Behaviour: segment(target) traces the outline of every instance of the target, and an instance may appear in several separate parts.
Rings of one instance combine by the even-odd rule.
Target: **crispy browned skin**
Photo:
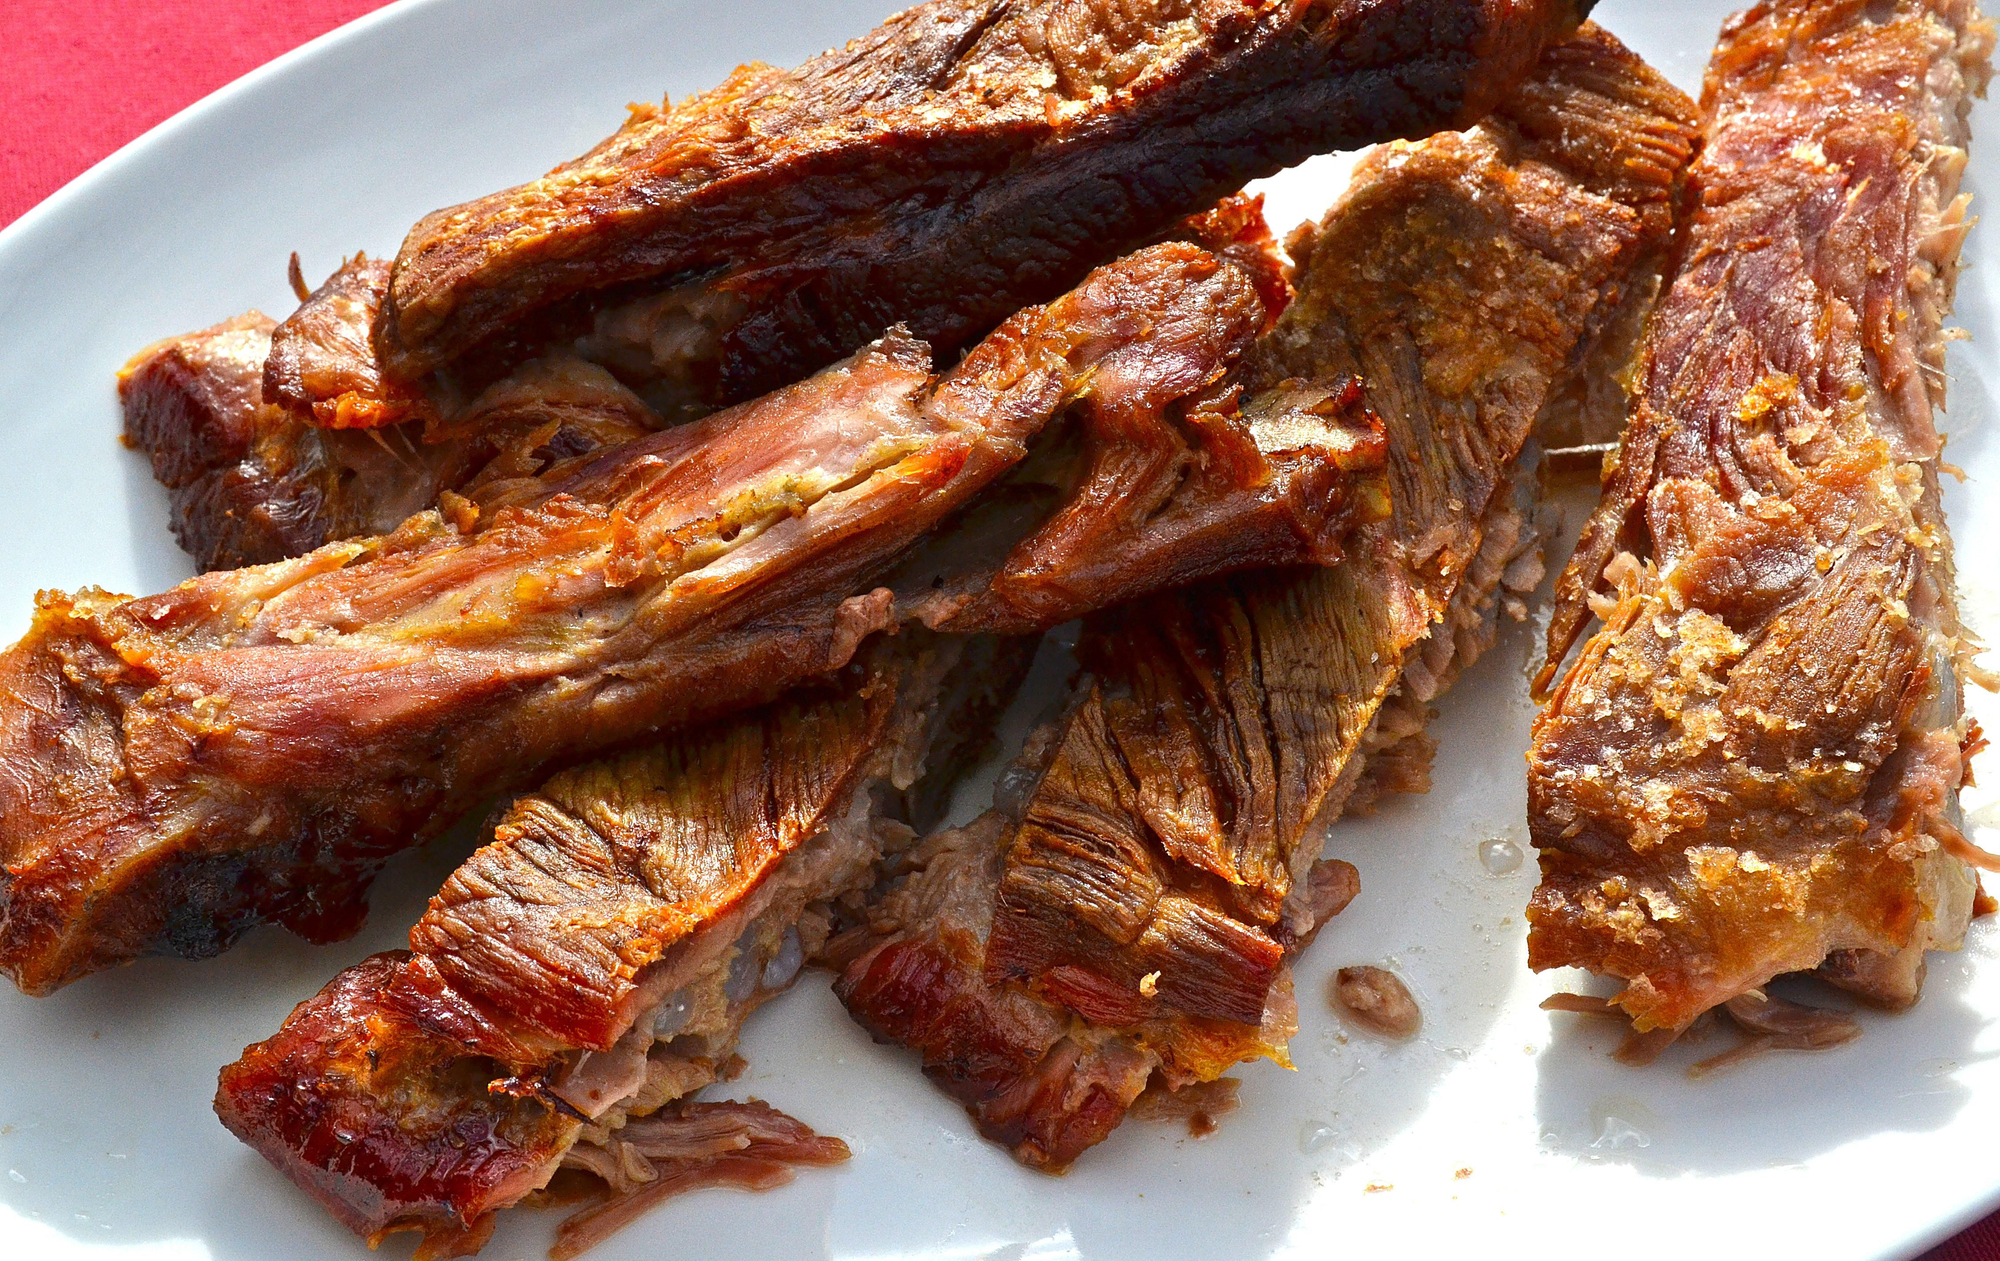
[[[1034,433],[1096,380],[1121,379],[1161,407],[1212,380],[1262,323],[1262,307],[1243,272],[1190,245],[1168,243],[1099,270],[1068,297],[1018,314],[943,378],[931,378],[925,347],[896,333],[833,369],[751,404],[575,462],[489,512],[419,516],[387,539],[333,545],[295,561],[199,578],[157,598],[44,594],[30,635],[0,659],[0,909],[0,963],[26,991],[43,992],[93,969],[150,952],[211,955],[258,919],[275,919],[316,940],[351,932],[362,911],[361,893],[385,855],[435,834],[482,796],[625,739],[769,699],[794,681],[841,666],[861,639],[893,617],[893,594],[872,584],[896,556],[1017,461]]]
[[[277,1035],[246,1049],[244,1058],[224,1069],[215,1106],[223,1122],[352,1229],[370,1236],[396,1223],[433,1215],[446,1222],[460,1205],[472,1209],[474,1220],[490,1205],[510,1202],[546,1183],[581,1124],[530,1094],[488,1093],[487,1082],[504,1075],[491,1062],[467,1055],[459,1038],[488,1032],[477,1012],[435,983],[429,991],[417,987],[405,954],[391,951],[346,969],[315,996],[298,1005]],[[410,1154],[437,1146],[457,1153],[453,1161],[413,1161]],[[398,1109],[384,1109],[376,1083],[391,1083]]]
[[[265,398],[325,429],[370,428],[407,422],[436,421],[440,410],[420,389],[385,379],[370,349],[370,336],[391,281],[390,263],[358,254],[347,260],[276,329],[264,371]]]
[[[625,127],[587,154],[532,183],[426,216],[404,243],[373,343],[390,378],[413,383],[568,296],[631,282],[700,283],[672,304],[706,340],[696,363],[671,369],[713,402],[742,398],[804,374],[901,321],[942,350],[978,335],[1021,305],[1060,294],[1096,262],[1150,240],[1176,219],[1310,154],[1470,124],[1588,12],[1589,0],[1163,0],[1121,5],[1095,0],[934,0],[899,14],[868,35],[790,71],[745,65],[718,88],[671,107],[636,109]]]
[[[1091,618],[1077,652],[1086,670],[1017,827],[1006,819],[959,864],[979,877],[929,876],[892,896],[874,926],[888,938],[849,966],[840,990],[852,1013],[879,1036],[921,1049],[927,1072],[970,1107],[982,1130],[1032,1165],[1058,1169],[1110,1129],[1154,1071],[1168,1087],[1212,1079],[1242,1058],[1282,1055],[1294,1024],[1287,959],[1352,892],[1339,868],[1318,861],[1324,827],[1382,792],[1428,787],[1423,709],[1491,640],[1503,594],[1532,587],[1540,571],[1514,465],[1537,420],[1569,406],[1577,374],[1604,370],[1603,341],[1623,335],[1633,290],[1649,292],[1672,228],[1676,194],[1695,139],[1695,107],[1604,32],[1589,28],[1548,55],[1537,78],[1481,128],[1377,153],[1316,231],[1299,237],[1299,298],[1247,358],[1247,380],[1312,384],[1360,379],[1388,430],[1392,517],[1357,530],[1334,568],[1254,573],[1147,600]]]
[[[1711,120],[1679,271],[1652,317],[1638,374],[1637,405],[1599,507],[1564,580],[1550,644],[1551,670],[1589,619],[1592,589],[1614,587],[1596,606],[1605,619],[1538,719],[1529,761],[1530,819],[1543,877],[1529,908],[1531,965],[1585,967],[1627,982],[1618,999],[1640,1031],[1670,1031],[1778,974],[1829,964],[1829,976],[1891,1007],[1915,1001],[1925,947],[1955,947],[1974,899],[1955,802],[1975,733],[1963,716],[1960,678],[1971,662],[1953,605],[1951,549],[1937,501],[1939,440],[1932,414],[1943,393],[1943,331],[1967,220],[1958,193],[1971,99],[1986,83],[1993,32],[1969,0],[1784,2],[1759,5],[1731,22],[1711,64],[1704,98]]]
[[[201,331],[162,341],[141,351],[119,374],[126,441],[150,455],[155,478],[169,490],[170,523],[177,540],[203,570],[226,569],[296,557],[335,540],[388,533],[412,515],[434,506],[443,490],[464,490],[468,483],[531,475],[555,461],[642,436],[658,426],[658,417],[605,371],[577,359],[531,360],[462,409],[458,427],[431,432],[417,420],[369,433],[322,429],[266,400],[265,367],[272,355],[273,323],[254,311]]]
[[[878,642],[839,676],[756,712],[565,773],[511,805],[484,846],[451,878],[411,934],[411,952],[377,956],[344,973],[222,1074],[216,1107],[225,1123],[357,1232],[466,1230],[545,1183],[565,1158],[623,1193],[637,1192],[660,1152],[620,1119],[649,1114],[713,1081],[747,1014],[790,982],[801,960],[824,942],[827,902],[866,885],[885,844],[928,822],[926,805],[988,741],[992,721],[1024,674],[1033,642],[934,636],[916,630]],[[656,1039],[657,1011],[671,1012],[674,1028]],[[334,1129],[359,1137],[330,1144]]]
[[[1240,1060],[1271,1049],[1255,1035],[1217,1022],[1124,1020],[1125,1029],[1094,1026],[1068,1009],[1013,986],[988,986],[982,979],[984,953],[1005,846],[1016,824],[998,811],[967,827],[935,834],[910,857],[915,871],[869,912],[869,923],[842,943],[851,953],[834,988],[855,1018],[878,1039],[910,1047],[922,1053],[924,1073],[969,1110],[983,1135],[1009,1148],[1025,1164],[1058,1173],[1117,1126],[1157,1070],[1167,1067],[1182,1080],[1212,1079]],[[1273,1015],[1280,1024],[1290,1019],[1288,985]]]

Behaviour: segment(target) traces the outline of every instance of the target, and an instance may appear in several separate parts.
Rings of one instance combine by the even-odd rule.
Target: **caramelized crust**
[[[464,1231],[544,1185],[561,1165],[590,1171],[617,1193],[611,1205],[586,1212],[566,1235],[597,1236],[658,1195],[660,1180],[692,1175],[692,1157],[745,1154],[731,1130],[697,1141],[678,1102],[715,1079],[747,1015],[786,985],[824,941],[828,902],[865,886],[886,845],[910,836],[906,823],[986,742],[991,723],[1025,673],[1033,642],[933,636],[917,631],[879,641],[841,675],[762,710],[560,774],[506,809],[487,843],[452,876],[411,934],[411,951],[376,956],[345,972],[222,1073],[215,1106],[224,1123],[359,1234],[419,1228],[433,1241]]]
[[[1891,1007],[1915,1001],[1926,947],[1955,948],[1974,898],[1956,802],[1975,732],[1963,715],[1960,679],[1972,666],[1953,603],[1951,547],[1937,503],[1944,331],[1966,219],[1959,188],[1971,97],[1985,86],[1993,32],[1969,0],[1778,0],[1751,8],[1728,26],[1707,75],[1708,140],[1690,181],[1698,197],[1677,273],[1654,314],[1638,370],[1635,413],[1607,475],[1605,495],[1560,586],[1545,683],[1596,609],[1604,618],[1537,721],[1530,759],[1530,818],[1543,876],[1529,909],[1532,966],[1582,966],[1626,981],[1618,1000],[1640,1031],[1671,1031],[1778,974],[1829,964],[1828,977]]]
[[[390,951],[347,969],[290,1015],[278,1035],[247,1048],[243,1058],[223,1069],[215,1107],[221,1120],[348,1227],[371,1238],[403,1222],[469,1223],[547,1183],[582,1124],[530,1094],[487,1092],[487,1082],[507,1076],[494,1062],[467,1055],[458,1035],[493,1036],[485,1021],[430,978],[416,972],[407,953]],[[447,1161],[426,1157],[442,1150],[453,1154]]]
[[[391,281],[390,264],[359,254],[346,261],[276,329],[264,371],[265,399],[326,429],[371,428],[411,421],[436,421],[439,409],[419,390],[383,378],[370,348],[369,336]]]
[[[1059,1169],[1111,1129],[1154,1073],[1167,1088],[1213,1079],[1243,1058],[1282,1057],[1295,1023],[1287,961],[1358,887],[1351,866],[1319,860],[1325,827],[1382,793],[1428,787],[1424,709],[1491,641],[1503,597],[1533,587],[1541,574],[1525,506],[1533,477],[1516,463],[1535,426],[1575,397],[1575,376],[1599,371],[1666,251],[1681,174],[1694,149],[1695,108],[1607,34],[1589,27],[1550,54],[1532,88],[1477,130],[1384,149],[1359,167],[1353,187],[1316,230],[1296,237],[1299,295],[1241,371],[1250,397],[1365,382],[1365,402],[1387,428],[1392,514],[1353,533],[1337,566],[1247,574],[1107,611],[1088,620],[1077,652],[1085,668],[1068,713],[1051,728],[1026,801],[975,830],[925,843],[931,864],[886,898],[839,987],[866,1028],[922,1051],[926,1072],[969,1107],[981,1129],[1031,1165]]]
[[[553,328],[580,323],[549,308],[571,296],[642,282],[672,290],[661,313],[700,346],[664,370],[709,404],[746,397],[809,372],[901,321],[943,352],[983,333],[1020,305],[1055,297],[1098,261],[1154,239],[1178,218],[1310,154],[1470,124],[1588,12],[1588,0],[1313,0],[1158,0],[1113,5],[1097,0],[933,0],[792,71],[744,65],[720,87],[670,106],[638,107],[616,135],[535,182],[427,215],[404,241],[373,341],[388,379],[412,383],[476,349],[525,334],[523,320],[541,310]]]
[[[214,954],[257,920],[275,919],[316,940],[353,931],[368,881],[387,854],[433,835],[486,795],[629,738],[768,700],[794,682],[838,667],[893,616],[893,594],[873,584],[894,558],[1021,458],[1026,441],[1095,381],[1122,380],[1157,407],[1213,378],[1262,324],[1262,308],[1243,273],[1193,246],[1168,243],[1103,269],[1062,301],[1018,314],[943,378],[930,378],[925,347],[897,334],[803,384],[703,421],[570,462],[480,511],[459,502],[450,523],[426,513],[385,539],[333,545],[292,562],[203,577],[152,599],[44,594],[30,635],[0,660],[0,860],[0,965],[28,992],[44,992],[93,969],[146,953]]]

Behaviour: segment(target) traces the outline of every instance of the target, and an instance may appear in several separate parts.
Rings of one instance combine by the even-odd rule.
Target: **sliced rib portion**
[[[386,533],[435,504],[444,490],[463,490],[476,480],[532,475],[556,461],[643,436],[660,425],[657,415],[602,368],[572,357],[547,357],[524,364],[456,414],[457,425],[428,433],[420,421],[363,433],[322,429],[265,400],[265,375],[275,328],[267,316],[252,312],[203,330],[163,341],[141,351],[119,374],[126,442],[150,455],[155,478],[169,491],[170,523],[177,541],[205,571],[298,557],[332,541]]]
[[[1529,909],[1532,966],[1581,966],[1626,982],[1618,1001],[1640,1031],[1671,1031],[1778,974],[1815,968],[1886,1007],[1916,1001],[1925,949],[1957,947],[1975,895],[1956,799],[1977,734],[1962,711],[1961,684],[1973,646],[1956,619],[1950,544],[1937,500],[1944,332],[1967,217],[1959,194],[1971,97],[1985,86],[1994,32],[1968,0],[1821,3],[1782,0],[1753,7],[1726,29],[1707,76],[1708,134],[1681,266],[1651,320],[1639,369],[1636,408],[1600,505],[1566,574],[1548,649],[1551,674],[1596,608],[1604,620],[1539,716],[1529,762],[1530,818],[1543,876]]]
[[[970,1106],[981,1129],[1030,1164],[1058,1170],[1110,1129],[1149,1079],[1171,1088],[1212,1079],[1242,1058],[1282,1057],[1295,1023],[1287,960],[1354,891],[1353,869],[1319,860],[1326,826],[1381,793],[1429,786],[1425,708],[1491,641],[1501,604],[1540,578],[1537,538],[1529,520],[1534,473],[1518,462],[1537,420],[1574,415],[1575,375],[1604,370],[1604,342],[1629,330],[1631,294],[1649,292],[1671,232],[1676,193],[1696,135],[1694,106],[1607,34],[1590,26],[1547,56],[1535,81],[1480,128],[1375,153],[1317,230],[1297,237],[1299,297],[1246,358],[1245,379],[1292,391],[1359,379],[1388,430],[1392,516],[1355,531],[1338,566],[1242,575],[1103,613],[1086,622],[1073,707],[1052,729],[1024,805],[918,851],[931,861],[872,917],[879,940],[851,939],[840,994],[864,1026],[923,1051],[927,1073]]]
[[[1262,324],[1262,306],[1243,272],[1188,244],[1165,244],[1103,268],[1058,302],[1019,313],[943,378],[930,377],[927,348],[897,332],[807,382],[702,421],[570,462],[485,513],[455,502],[451,520],[425,513],[386,538],[328,546],[295,561],[201,577],[156,598],[44,594],[31,633],[0,660],[0,965],[29,992],[44,992],[93,969],[146,953],[213,954],[258,920],[275,919],[316,940],[352,931],[370,878],[389,853],[434,835],[487,794],[520,785],[547,765],[770,699],[796,681],[837,668],[893,615],[894,594],[874,584],[899,554],[1013,465],[1045,422],[1088,392],[1091,406],[1168,405],[1209,385]]]
[[[1312,154],[1470,124],[1530,70],[1545,44],[1575,28],[1590,0],[1328,0],[1153,0],[1113,6],[1093,0],[933,0],[794,70],[745,65],[718,88],[669,107],[639,108],[613,137],[537,181],[426,216],[404,242],[373,342],[388,379],[412,383],[479,348],[497,358],[554,330],[633,345],[636,369],[684,396],[712,403],[748,397],[834,360],[899,320],[944,351],[979,335],[1026,302],[1045,301],[1077,282],[1092,264],[1141,244],[1230,191]],[[649,308],[588,308],[556,309],[566,298],[629,285],[650,285]]]
[[[787,985],[826,939],[832,902],[869,884],[874,863],[933,821],[942,792],[982,748],[1032,656],[1033,640],[935,636],[919,630],[877,641],[840,674],[757,712],[559,775],[503,813],[489,843],[453,875],[411,934],[411,951],[376,956],[348,970],[292,1013],[281,1031],[223,1070],[215,1107],[224,1122],[354,1230],[374,1239],[389,1231],[470,1232],[568,1166],[597,1176],[614,1195],[576,1226],[590,1238],[637,1211],[712,1157],[767,1159],[774,1154],[740,1146],[735,1125],[701,1134],[693,1122],[716,1105],[677,1106],[718,1077],[748,1014]]]
[[[387,288],[388,265],[359,256],[349,260],[276,329],[258,312],[146,348],[120,375],[128,442],[151,454],[156,478],[168,487],[175,537],[205,571],[293,558],[332,541],[388,533],[409,516],[434,506],[447,490],[484,502],[495,483],[535,476],[555,463],[660,429],[664,420],[613,373],[644,381],[613,342],[588,336],[517,362],[470,399],[439,383],[420,396],[383,383],[368,349],[367,330]],[[1290,294],[1257,198],[1237,194],[1173,226],[1165,239],[1194,242],[1250,274],[1273,320]],[[314,409],[331,425],[344,414],[406,417],[371,432],[319,427]],[[1260,497],[1293,511],[1326,512],[1325,499],[1264,488]],[[1326,465],[1295,456],[1278,470],[1304,482]],[[1243,522],[1258,539],[1285,525],[1265,506],[1266,524]],[[1045,479],[1056,463],[1047,457],[1036,464]],[[612,311],[605,318],[622,327],[629,315]]]
[[[829,959],[843,970],[834,988],[853,1016],[877,1038],[919,1051],[926,1076],[966,1107],[983,1135],[1009,1148],[1023,1164],[1058,1173],[1114,1129],[1155,1076],[1173,1085],[1214,1079],[1242,1060],[1268,1054],[1280,1060],[1296,1019],[1288,974],[1272,985],[1262,1026],[1183,1018],[1104,987],[1085,995],[1085,1015],[1052,996],[985,978],[987,950],[1006,853],[1020,823],[1014,814],[999,808],[962,829],[938,831],[912,852],[889,891],[869,906],[864,923],[832,942]],[[1340,911],[1360,888],[1352,866],[1333,860],[1316,871],[1317,913],[1322,920]],[[1058,733],[1052,728],[1042,735],[1045,749]],[[1115,1019],[1100,1019],[1108,1005],[1116,1005]],[[1033,773],[1032,756],[1015,769]]]

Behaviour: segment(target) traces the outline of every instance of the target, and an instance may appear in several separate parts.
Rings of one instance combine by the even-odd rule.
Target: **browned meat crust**
[[[170,522],[177,541],[205,571],[292,558],[339,539],[388,533],[410,516],[435,506],[441,492],[504,477],[531,475],[554,462],[642,436],[658,426],[658,417],[604,370],[578,360],[548,358],[529,362],[460,411],[458,425],[432,433],[415,421],[368,433],[323,429],[266,400],[265,364],[272,356],[273,324],[255,311],[198,332],[166,340],[143,350],[119,374],[126,441],[150,454],[155,478],[169,490]]]
[[[1671,1031],[1780,973],[1818,967],[1889,1006],[1915,1001],[1924,949],[1956,947],[1974,898],[1955,803],[1973,733],[1962,713],[1961,684],[1971,650],[1953,609],[1951,549],[1937,501],[1939,439],[1932,414],[1943,393],[1943,327],[1967,221],[1958,191],[1971,97],[1985,86],[1994,32],[1969,0],[1777,0],[1732,20],[1710,66],[1705,95],[1711,122],[1679,270],[1651,320],[1639,369],[1636,408],[1598,510],[1564,579],[1549,649],[1550,673],[1589,619],[1593,589],[1613,589],[1594,605],[1605,619],[1538,718],[1530,760],[1530,818],[1543,876],[1529,909],[1532,966],[1580,966],[1626,980],[1619,1001],[1640,1030]]]
[[[745,65],[718,88],[669,107],[635,109],[625,127],[587,154],[532,183],[426,216],[403,245],[373,342],[389,378],[413,383],[568,296],[636,282],[673,286],[658,314],[684,333],[664,371],[710,403],[743,398],[806,374],[900,321],[943,351],[982,333],[1024,303],[1051,299],[1098,261],[1151,240],[1180,216],[1313,153],[1466,125],[1480,116],[1589,10],[1589,0],[1152,0],[1132,5],[1090,0],[933,0],[792,71]]]
[[[42,596],[32,632],[0,660],[0,907],[0,966],[31,993],[141,953],[212,954],[262,918],[322,940],[353,930],[368,880],[387,854],[433,835],[484,795],[617,742],[767,700],[797,680],[836,668],[893,615],[893,594],[872,584],[896,556],[1008,469],[1050,417],[1089,392],[1091,406],[1166,405],[1213,380],[1262,323],[1262,307],[1244,274],[1191,245],[1167,243],[1100,270],[1068,297],[1018,314],[943,378],[932,379],[924,346],[896,333],[832,370],[751,404],[566,465],[489,512],[420,515],[387,539],[332,545],[299,560],[196,579],[164,595],[130,602],[101,592]],[[1109,380],[1127,382],[1132,395],[1106,394]]]
[[[693,1180],[693,1158],[738,1152],[716,1134],[691,1151],[687,1110],[658,1112],[713,1081],[749,1012],[785,987],[826,936],[828,901],[868,884],[873,865],[987,741],[993,720],[1025,673],[1033,642],[932,636],[917,630],[879,642],[839,677],[752,714],[559,775],[506,810],[489,843],[456,872],[411,934],[411,951],[380,955],[346,971],[222,1074],[215,1107],[226,1125],[362,1235],[417,1228],[434,1240],[469,1230],[542,1185],[564,1164],[596,1174],[618,1197],[565,1232],[592,1239],[658,1198],[667,1179]]]
[[[848,966],[840,990],[854,1015],[879,1036],[921,1048],[928,1073],[969,1106],[981,1128],[1029,1164],[1058,1169],[1110,1129],[1155,1070],[1169,1087],[1214,1078],[1241,1058],[1282,1055],[1294,1023],[1287,959],[1351,893],[1350,872],[1318,861],[1324,827],[1381,792],[1427,787],[1421,710],[1490,642],[1503,588],[1531,587],[1539,574],[1515,463],[1540,415],[1573,399],[1572,378],[1606,363],[1598,342],[1621,335],[1633,288],[1649,289],[1670,235],[1677,188],[1695,141],[1695,108],[1607,34],[1591,27],[1550,53],[1534,85],[1480,128],[1378,153],[1317,230],[1298,239],[1300,296],[1248,357],[1249,380],[1307,383],[1360,379],[1388,429],[1393,516],[1356,531],[1339,566],[1246,575],[1151,599],[1091,618],[1077,652],[1086,672],[1017,826],[1003,816],[985,836],[939,841],[933,865],[888,899],[872,926],[888,938]]]
[[[275,330],[264,372],[264,393],[267,400],[327,429],[365,428],[437,420],[440,409],[418,389],[383,378],[368,341],[391,280],[390,263],[358,254],[346,261]]]
[[[387,285],[387,266],[359,257],[349,261],[277,329],[256,313],[146,348],[120,374],[128,441],[152,454],[156,478],[169,488],[175,536],[205,571],[286,559],[338,540],[384,534],[452,490],[485,502],[499,482],[534,476],[555,463],[659,429],[663,419],[587,352],[622,372],[628,367],[597,338],[518,363],[468,401],[445,391],[403,409],[422,415],[369,432],[319,428],[312,409],[367,411],[383,390],[365,334]],[[1360,456],[1348,448],[1369,436],[1365,428],[1333,433],[1340,450],[1288,452],[1269,484],[1244,489],[1222,476],[1207,491],[1255,501],[1217,504],[1200,516],[1211,534],[1228,534],[1233,564],[1250,564],[1264,537],[1284,548],[1301,515],[1345,512],[1354,498],[1325,480],[1334,458],[1352,467]],[[1189,241],[1229,260],[1252,278],[1272,320],[1291,294],[1261,210],[1261,199],[1235,195],[1175,226],[1168,239]],[[358,383],[357,390],[316,399],[314,384]],[[1209,443],[1227,443],[1242,423],[1231,417]],[[1185,446],[1170,426],[1155,426],[1170,444]],[[1229,468],[1255,470],[1238,459]],[[987,629],[1006,629],[989,616]]]
[[[316,995],[297,1006],[277,1036],[247,1048],[243,1059],[225,1068],[215,1106],[223,1122],[353,1230],[372,1236],[399,1222],[434,1214],[446,1223],[463,1207],[468,1222],[545,1184],[581,1124],[530,1094],[487,1093],[487,1082],[505,1074],[465,1053],[458,1036],[487,1030],[482,1017],[443,988],[419,989],[402,953],[391,951],[346,969]],[[457,1154],[452,1161],[412,1161],[409,1153],[441,1145]],[[391,1084],[398,1108],[385,1109],[377,1083]]]
[[[1016,825],[1008,816],[995,812],[964,828],[929,837],[912,857],[916,872],[870,913],[870,924],[845,945],[863,952],[846,963],[835,989],[850,1011],[877,1039],[919,1050],[926,1075],[969,1109],[982,1134],[1008,1148],[1025,1163],[1057,1173],[1115,1128],[1159,1064],[1159,1056],[1114,1031],[1094,1030],[1066,1010],[1012,987],[988,987],[982,979],[984,953],[1003,850]],[[1240,1058],[1232,1044],[1216,1074]]]
[[[383,435],[322,432],[263,402],[262,377],[274,324],[254,311],[200,331],[157,343],[140,352],[119,374],[126,442],[150,455],[155,478],[169,490],[170,523],[177,542],[205,569],[230,568],[303,554],[337,537],[385,532],[433,503],[443,475],[432,452],[415,448],[400,429]]]

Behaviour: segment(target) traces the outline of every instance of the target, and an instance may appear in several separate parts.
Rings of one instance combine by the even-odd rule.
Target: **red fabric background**
[[[8,64],[0,74],[0,226],[9,223],[94,163],[180,109],[299,44],[377,7],[385,0],[106,0],[97,4],[72,0],[0,0],[0,45]]]
[[[0,44],[10,61],[0,83],[0,227],[14,219],[106,155],[180,109],[274,57],[338,25],[379,7],[385,0],[119,0],[101,5],[71,0],[0,0]],[[2000,1261],[2000,1213],[1929,1253],[1924,1261]]]

